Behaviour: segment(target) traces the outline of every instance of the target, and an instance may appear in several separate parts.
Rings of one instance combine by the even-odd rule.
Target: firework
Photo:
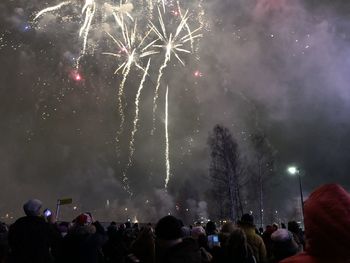
[[[130,2],[126,0],[119,0],[119,4],[115,4],[115,0],[73,0],[62,2],[56,5],[45,8],[34,15],[33,23],[35,27],[46,14],[51,13],[61,17],[63,22],[76,21],[72,18],[77,16],[80,20],[77,36],[79,40],[79,51],[72,70],[72,77],[75,81],[83,83],[83,77],[79,72],[82,58],[91,52],[91,46],[99,52],[99,46],[94,41],[102,34],[92,34],[96,31],[100,31],[104,28],[113,28],[113,33],[107,29],[105,36],[112,40],[108,44],[113,43],[115,48],[112,52],[101,53],[116,58],[117,64],[114,74],[120,74],[121,78],[117,93],[117,105],[120,121],[116,136],[118,156],[121,137],[124,132],[124,125],[126,121],[125,112],[124,94],[128,86],[130,77],[134,71],[141,71],[143,75],[138,87],[137,93],[135,97],[135,113],[133,121],[133,127],[130,135],[128,159],[122,174],[123,187],[131,196],[132,194],[127,173],[133,162],[136,147],[135,138],[139,128],[139,122],[141,98],[145,83],[148,77],[156,80],[153,97],[152,114],[153,119],[152,134],[154,134],[159,95],[165,71],[174,59],[183,66],[185,65],[185,54],[194,54],[197,50],[194,46],[195,40],[202,36],[198,32],[203,24],[203,10],[194,15],[188,11],[182,12],[179,1],[173,0],[141,0]],[[165,105],[165,159],[166,175],[164,187],[167,189],[171,174],[170,164],[169,133],[168,128],[169,118],[168,114],[169,100],[169,88],[166,86]],[[80,12],[66,16],[61,15],[68,5],[72,11],[77,10]],[[190,18],[194,18],[200,27],[194,30],[191,29],[193,25]],[[157,68],[152,72],[151,68],[151,59],[154,55],[160,58],[152,61],[152,66]],[[203,76],[201,72],[197,71],[193,74],[197,77]],[[144,68],[145,59],[149,60]],[[203,0],[198,0],[201,6]],[[154,61],[160,61],[157,66]]]
[[[119,18],[119,20],[125,16],[129,17],[129,19],[133,21],[133,18],[130,13],[134,8],[132,4],[125,1],[121,0],[118,6],[111,5],[107,1],[102,5],[95,0],[85,0],[84,4],[81,8],[81,12],[82,24],[79,30],[78,36],[82,39],[82,45],[78,59],[76,61],[75,69],[79,69],[81,59],[87,53],[88,43],[89,38],[92,27],[97,11],[101,12],[103,17],[106,18],[112,15]],[[48,13],[51,13],[59,10],[65,6],[70,5],[77,5],[76,1],[65,1],[61,3],[54,6],[52,6],[43,9],[36,14],[33,20],[34,24],[42,17]],[[96,22],[96,27],[100,27],[100,24]]]
[[[117,151],[119,152],[118,147],[121,134],[122,136],[125,119],[124,108],[122,98],[124,94],[124,89],[126,82],[131,70],[132,64],[143,71],[146,71],[139,63],[140,59],[159,53],[151,49],[156,40],[148,44],[145,44],[147,38],[151,32],[150,29],[143,38],[140,37],[137,30],[137,22],[136,20],[133,27],[131,31],[121,18],[115,17],[117,22],[121,27],[122,40],[119,40],[111,35],[112,34],[107,33],[117,46],[118,50],[118,53],[109,53],[105,52],[102,54],[113,56],[119,58],[124,58],[124,60],[118,68],[116,69],[115,74],[117,74],[121,70],[123,78],[119,86],[118,95],[118,109],[121,119],[118,132],[116,137],[117,147]],[[136,40],[141,39],[139,43]]]
[[[124,169],[123,176],[124,178],[127,177],[127,172],[131,165],[132,165],[134,153],[135,151],[135,136],[138,128],[139,116],[139,106],[141,93],[143,89],[145,80],[146,80],[146,76],[148,75],[148,71],[150,66],[150,59],[149,59],[141,81],[136,95],[135,102],[135,114],[133,124],[133,129],[131,134],[131,138],[129,144],[129,154],[128,163],[125,170]]]
[[[170,168],[169,149],[169,141],[168,122],[168,86],[166,90],[165,103],[165,129],[166,147],[165,153],[166,165],[166,174],[165,185],[165,189],[167,189],[170,178]]]
[[[34,16],[34,21],[36,20],[43,15],[47,13],[56,11],[62,8],[62,7],[71,3],[70,1],[66,1],[54,6],[46,8],[37,13],[35,17]]]
[[[154,134],[155,128],[155,116],[157,109],[157,102],[159,95],[159,90],[164,72],[168,65],[171,60],[172,53],[180,63],[184,66],[185,64],[181,57],[180,58],[180,53],[184,53],[191,54],[191,50],[189,50],[184,47],[187,42],[192,41],[196,38],[201,37],[201,34],[193,35],[201,29],[197,28],[196,30],[192,31],[188,28],[186,34],[183,33],[186,27],[189,16],[187,10],[183,16],[181,13],[181,19],[179,24],[174,32],[168,34],[166,28],[163,17],[159,7],[158,8],[158,21],[160,29],[150,20],[150,26],[153,31],[158,37],[162,44],[155,44],[152,46],[165,50],[165,55],[163,63],[159,69],[158,74],[155,90],[153,102],[153,126],[151,134]]]

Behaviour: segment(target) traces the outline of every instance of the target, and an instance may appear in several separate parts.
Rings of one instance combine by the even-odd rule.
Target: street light
[[[302,183],[299,169],[298,168],[294,166],[289,166],[287,170],[290,175],[295,176],[293,175],[298,175],[299,185],[300,193],[300,197],[302,212],[302,219],[304,219],[304,203],[302,187]]]

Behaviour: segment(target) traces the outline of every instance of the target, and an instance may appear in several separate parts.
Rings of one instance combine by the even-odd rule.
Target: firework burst
[[[195,35],[201,28],[198,28],[192,32],[189,28],[187,22],[189,18],[189,14],[187,10],[183,16],[180,10],[181,10],[179,5],[179,11],[181,15],[181,19],[175,31],[176,32],[168,33],[165,25],[162,13],[158,6],[158,20],[159,28],[150,20],[150,26],[153,32],[159,37],[160,43],[154,44],[153,47],[163,49],[165,53],[163,64],[160,67],[158,73],[155,90],[153,102],[153,126],[151,134],[153,135],[155,130],[155,116],[157,109],[157,102],[159,95],[159,90],[164,72],[168,65],[171,60],[171,55],[175,56],[178,61],[185,67],[185,63],[181,57],[180,53],[185,53],[190,54],[192,53],[191,49],[186,49],[186,43],[191,42],[195,39],[200,37],[203,35],[199,34]]]

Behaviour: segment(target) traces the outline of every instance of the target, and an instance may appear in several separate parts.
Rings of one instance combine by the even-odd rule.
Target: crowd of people
[[[350,243],[350,194],[339,185],[332,184],[323,186],[314,191],[305,203],[305,234],[295,221],[288,222],[287,226],[283,224],[272,224],[259,231],[254,224],[254,217],[250,214],[244,214],[238,222],[227,222],[219,227],[211,221],[204,225],[198,223],[192,226],[185,226],[180,219],[170,215],[163,217],[154,225],[150,223],[146,225],[133,224],[129,222],[122,224],[111,222],[106,229],[88,213],[79,214],[72,222],[56,222],[54,213],[48,216],[42,216],[42,205],[41,201],[34,199],[25,203],[23,207],[25,215],[10,226],[0,223],[0,263],[133,263],[210,263],[327,263],[350,263],[350,251],[347,247]]]

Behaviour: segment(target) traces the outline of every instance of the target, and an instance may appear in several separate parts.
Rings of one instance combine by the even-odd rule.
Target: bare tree
[[[213,197],[218,203],[219,207],[219,216],[223,218],[227,217],[233,220],[237,220],[243,212],[243,208],[241,200],[240,192],[239,177],[241,169],[240,168],[240,157],[238,149],[238,145],[227,128],[217,124],[214,128],[213,133],[209,138],[208,143],[210,147],[211,151],[210,178],[213,184]]]

